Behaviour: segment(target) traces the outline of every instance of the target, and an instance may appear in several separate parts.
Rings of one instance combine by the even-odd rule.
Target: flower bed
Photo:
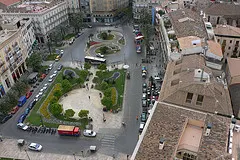
[[[48,108],[49,104],[54,97],[54,95],[53,95],[56,90],[61,90],[61,84],[59,83],[57,84],[56,84],[50,93],[47,98],[42,105],[40,109],[40,113],[46,118],[49,119],[50,117],[50,113],[49,115]]]

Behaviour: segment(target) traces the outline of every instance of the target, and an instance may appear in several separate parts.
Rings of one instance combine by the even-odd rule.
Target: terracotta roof
[[[217,25],[215,29],[214,27],[214,32],[216,36],[220,35],[231,36],[238,36],[239,38],[240,34],[240,28],[228,25]]]
[[[240,74],[240,69],[239,71],[240,65],[240,59],[236,58],[227,58],[228,65],[229,71],[231,75],[231,77],[239,76]]]
[[[200,14],[189,9],[179,9],[179,10],[172,12],[169,13],[169,16],[174,30],[177,37],[177,38],[191,36],[196,36],[202,38],[208,37],[207,31],[206,30],[205,25]]]
[[[240,108],[239,106],[240,102],[240,91],[239,93],[240,89],[240,84],[232,84],[234,85],[230,85],[229,88],[231,99],[233,110],[233,112],[234,116],[240,118],[239,112]]]
[[[212,53],[220,57],[223,57],[222,48],[221,50],[221,45],[219,43],[212,41],[207,41],[208,45],[208,50]]]
[[[135,160],[171,160],[175,158],[178,147],[179,142],[184,131],[184,128],[188,120],[193,120],[202,121],[204,124],[203,133],[202,131],[201,141],[199,145],[199,149],[197,155],[197,159],[203,160],[208,160],[218,158],[221,154],[225,160],[230,160],[232,156],[226,153],[227,149],[228,131],[228,127],[230,123],[230,119],[216,115],[208,114],[203,113],[177,107],[177,106],[165,104],[161,104],[160,105],[161,101],[157,106],[145,134],[142,142],[138,150]],[[208,123],[212,123],[212,128],[209,136],[204,136],[206,131],[206,127]],[[159,142],[160,138],[165,138],[164,148],[161,151],[159,148]]]
[[[22,0],[0,0],[0,2],[6,5],[7,6],[12,5],[21,1]]]
[[[239,17],[240,13],[240,5],[231,4],[225,3],[213,3],[209,8],[205,9],[205,13],[209,15],[216,15],[221,16],[238,15]]]
[[[188,37],[184,37],[178,38],[178,41],[181,49],[187,49],[191,48],[200,47],[202,46],[201,39],[199,37],[193,36],[186,36]],[[193,43],[194,41],[198,41],[201,43],[195,43],[195,46]]]
[[[205,59],[200,55],[189,55],[183,56],[181,60],[170,62],[167,66],[165,75],[160,94],[159,101],[162,101],[190,108],[207,112],[213,113],[217,112],[226,115],[232,115],[232,109],[228,89],[223,87],[225,86],[221,83],[216,81],[214,77],[211,69],[205,66]],[[197,97],[200,95],[204,96],[201,105],[197,104]],[[191,101],[187,103],[186,99],[189,92],[193,94]],[[195,76],[197,70],[204,71],[202,75],[198,75],[198,80]],[[199,81],[204,76],[206,77],[206,81]]]

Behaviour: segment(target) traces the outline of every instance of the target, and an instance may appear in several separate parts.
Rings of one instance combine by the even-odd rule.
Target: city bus
[[[84,60],[86,61],[84,62],[87,62],[91,64],[106,64],[106,59],[102,58],[95,57],[89,56],[85,56]]]

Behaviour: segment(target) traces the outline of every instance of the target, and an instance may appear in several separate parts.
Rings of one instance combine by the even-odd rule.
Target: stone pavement
[[[74,118],[78,118],[78,112],[81,110],[89,110],[89,115],[93,120],[92,124],[93,126],[93,130],[97,132],[98,132],[100,128],[121,128],[122,116],[123,112],[119,112],[116,114],[114,114],[110,112],[103,112],[102,109],[103,107],[101,103],[101,99],[99,95],[100,91],[95,89],[91,89],[92,82],[92,80],[95,76],[97,70],[92,67],[90,70],[93,74],[90,78],[88,82],[84,84],[88,83],[88,89],[86,88],[82,88],[73,90],[69,92],[67,97],[62,97],[59,102],[59,103],[63,105],[64,110],[71,109],[73,109],[75,112]],[[104,116],[106,120],[106,122],[103,122],[103,121]]]
[[[27,147],[28,143],[21,147],[17,145],[17,139],[3,139],[2,143],[1,141],[0,144],[0,157],[5,157],[17,159],[32,160],[114,160],[127,160],[127,155],[123,154],[118,154],[114,155],[115,157],[114,159],[113,156],[109,156],[102,154],[98,153],[98,151],[95,152],[97,153],[84,152],[82,156],[82,153],[78,153],[74,155],[65,155],[50,153],[45,153],[44,150],[44,145],[43,147],[43,151],[41,152],[37,152],[28,150]]]

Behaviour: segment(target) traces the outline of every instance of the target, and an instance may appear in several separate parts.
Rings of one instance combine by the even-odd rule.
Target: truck
[[[21,96],[18,101],[18,106],[21,107],[25,104],[27,99],[26,96]]]
[[[73,126],[63,125],[59,125],[57,130],[59,135],[62,136],[80,136],[80,131],[79,127]]]

